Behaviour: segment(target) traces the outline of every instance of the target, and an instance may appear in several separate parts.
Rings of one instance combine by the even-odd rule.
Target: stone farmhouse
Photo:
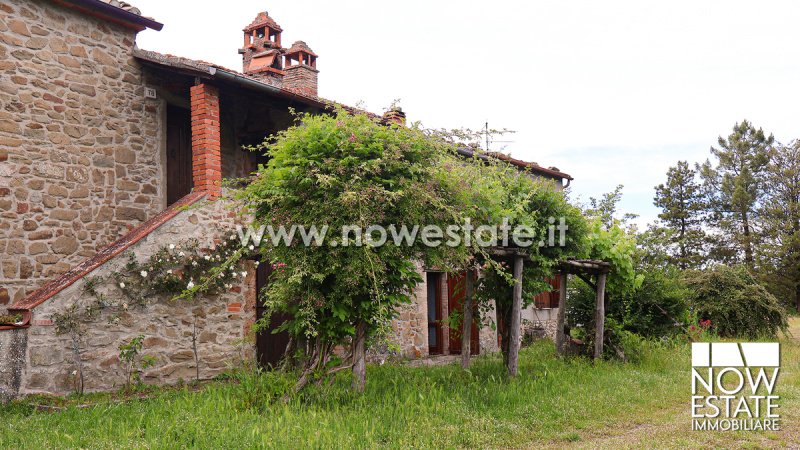
[[[243,149],[292,124],[290,109],[324,114],[334,103],[318,97],[318,55],[302,40],[285,46],[284,30],[264,11],[243,28],[242,71],[234,71],[214,64],[138,49],[136,34],[145,29],[161,30],[162,25],[125,2],[114,0],[3,0],[0,4],[0,248],[0,331],[0,399],[33,393],[67,393],[75,390],[77,365],[81,364],[87,392],[120,387],[125,377],[117,346],[143,334],[143,352],[156,357],[156,363],[142,373],[145,383],[174,383],[182,379],[209,378],[242,360],[274,364],[285,349],[286,337],[266,331],[253,336],[249,328],[261,313],[255,295],[266,281],[270,265],[248,262],[245,273],[224,292],[189,302],[156,299],[146,306],[123,311],[111,321],[101,317],[89,324],[79,342],[59,332],[53,316],[92,300],[86,288],[89,278],[107,275],[124,265],[130,253],[141,261],[169,243],[193,237],[210,246],[208,230],[232,228],[237,217],[217,199],[223,194],[223,180],[248,176],[264,158]],[[409,358],[460,353],[460,341],[442,322],[462,301],[457,284],[463,276],[429,271],[416,290],[414,303],[402,310],[394,325],[401,356]],[[547,293],[537,296],[536,307],[523,312],[529,323],[549,323],[559,296]],[[485,324],[474,324],[473,352],[489,352],[497,350],[497,333]],[[559,170],[504,157],[509,163],[561,185],[572,178]],[[404,113],[392,109],[383,118],[388,121],[404,121]],[[107,296],[120,295],[109,288]]]

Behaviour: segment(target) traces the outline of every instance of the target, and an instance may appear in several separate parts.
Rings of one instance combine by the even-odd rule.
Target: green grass
[[[639,364],[631,364],[555,358],[552,342],[539,342],[521,352],[519,378],[508,380],[498,356],[478,357],[468,373],[454,365],[416,368],[395,365],[369,366],[366,392],[362,395],[351,393],[344,373],[332,387],[314,388],[287,403],[265,400],[277,396],[292,380],[283,374],[250,375],[241,372],[234,380],[211,383],[198,393],[187,389],[158,390],[150,394],[153,398],[114,403],[107,394],[56,402],[72,406],[60,412],[37,412],[32,405],[43,400],[32,398],[0,409],[0,446],[11,448],[104,448],[108,447],[157,448],[195,447],[208,448],[298,448],[313,447],[338,448],[409,447],[448,448],[523,447],[547,445],[603,446],[602,439],[622,435],[641,426],[678,424],[678,434],[657,428],[688,446],[694,442],[689,432],[689,346],[650,347]],[[800,383],[796,372],[782,377],[781,383]],[[797,407],[793,399],[786,399],[782,413]],[[796,345],[783,355],[798,362]],[[739,441],[712,441],[725,447]],[[95,406],[80,408],[73,405],[89,402]],[[765,439],[782,439],[786,437],[758,436]],[[788,395],[796,400],[797,391]]]

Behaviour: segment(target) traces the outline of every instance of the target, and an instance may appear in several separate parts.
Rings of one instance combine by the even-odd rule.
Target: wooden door
[[[268,327],[258,332],[256,337],[257,349],[257,357],[260,366],[264,368],[271,368],[276,367],[283,357],[290,338],[288,332],[283,331],[275,334],[274,330],[287,320],[288,316],[281,314],[274,314],[270,319]],[[256,317],[258,321],[263,317],[266,308],[262,304],[260,300],[262,289],[267,286],[272,269],[270,263],[262,263],[257,267],[256,274],[256,286],[259,299],[256,304]]]
[[[462,272],[458,274],[447,274],[448,298],[448,310],[450,314],[461,311],[465,297],[465,278],[466,272]],[[449,350],[450,354],[461,354],[461,328],[457,329],[449,328]],[[479,332],[477,323],[474,319],[471,326],[470,347],[470,352],[473,356],[479,354]]]
[[[560,296],[560,279],[559,275],[554,277],[545,279],[550,285],[552,289],[549,291],[537,294],[534,298],[534,302],[535,308],[541,309],[546,308],[556,308],[559,306]]]
[[[441,273],[429,272],[426,274],[427,288],[428,333],[429,354],[434,355],[443,353],[443,338],[442,307]]]
[[[167,110],[167,147],[166,170],[167,202],[169,206],[191,192],[192,186],[191,121],[190,111],[176,106],[168,105]]]

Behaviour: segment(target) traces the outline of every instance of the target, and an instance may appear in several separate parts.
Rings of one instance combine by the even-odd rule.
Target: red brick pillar
[[[191,120],[192,142],[192,163],[193,183],[195,191],[203,191],[208,193],[209,197],[216,198],[221,194],[221,183],[222,179],[221,172],[219,93],[216,87],[204,83],[191,87]]]

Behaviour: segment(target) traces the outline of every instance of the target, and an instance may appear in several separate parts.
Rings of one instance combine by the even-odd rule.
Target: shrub
[[[686,300],[687,292],[682,280],[675,274],[661,270],[652,270],[644,274],[642,285],[633,290],[623,293],[615,303],[611,305],[610,314],[621,321],[624,329],[645,337],[670,337],[681,331],[689,321],[688,305]]]
[[[748,271],[745,267],[731,267],[719,265],[707,270],[688,272],[685,277],[689,293],[690,304],[699,320],[703,321],[710,320],[711,331],[722,337],[758,338],[763,337],[775,337],[779,330],[785,330],[787,326],[787,313],[776,297],[769,293]]]
[[[606,300],[605,347],[606,356],[628,359],[635,359],[635,355],[629,355],[630,351],[641,338],[662,338],[671,337],[681,332],[689,321],[689,314],[685,286],[677,276],[663,270],[652,270],[639,276],[641,284],[623,289],[619,288],[607,290]],[[568,325],[576,328],[575,333],[585,341],[587,350],[593,348],[593,328],[595,308],[595,290],[573,277],[574,282],[570,283],[571,288],[567,316]]]

